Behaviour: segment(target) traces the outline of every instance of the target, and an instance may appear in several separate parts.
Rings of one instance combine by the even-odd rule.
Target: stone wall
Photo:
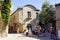
[[[60,26],[60,4],[56,4],[56,28],[59,28]]]

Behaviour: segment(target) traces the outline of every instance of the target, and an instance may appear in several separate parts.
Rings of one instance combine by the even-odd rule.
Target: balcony
[[[24,21],[28,21],[32,19],[31,17],[27,17]]]

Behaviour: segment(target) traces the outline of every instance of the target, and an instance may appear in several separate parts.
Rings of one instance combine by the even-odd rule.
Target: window
[[[28,12],[28,17],[31,17],[31,12]]]
[[[15,17],[14,15],[14,19],[15,21]]]
[[[36,17],[38,20],[39,16],[38,13],[36,13]]]

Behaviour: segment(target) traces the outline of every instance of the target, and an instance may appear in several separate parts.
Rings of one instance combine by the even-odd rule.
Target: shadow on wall
[[[36,25],[36,21],[38,20],[34,19],[29,23],[32,25],[32,28],[33,30]]]

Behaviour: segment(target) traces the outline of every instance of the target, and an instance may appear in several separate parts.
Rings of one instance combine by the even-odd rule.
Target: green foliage
[[[45,1],[42,6],[42,9],[49,7],[50,5],[48,1]]]
[[[44,20],[45,20],[44,16],[46,12],[47,7],[48,9],[49,3],[47,1],[43,3],[41,12],[40,13],[40,21],[43,25],[45,22]]]
[[[49,23],[51,21],[52,17],[53,13],[54,15],[55,8],[47,2],[44,2],[42,6],[42,9],[40,13],[40,21],[42,24]]]
[[[2,7],[2,10],[1,14],[4,24],[4,26],[7,26],[9,20],[10,12],[11,4],[11,0],[4,0]]]

